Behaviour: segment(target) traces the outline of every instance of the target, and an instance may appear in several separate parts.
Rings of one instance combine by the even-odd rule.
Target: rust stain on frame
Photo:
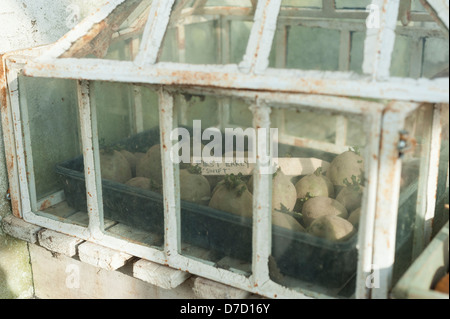
[[[11,204],[12,212],[15,217],[21,218],[20,201],[19,191],[17,183],[14,183],[16,177],[14,173],[15,169],[15,157],[14,134],[12,130],[11,119],[8,107],[8,93],[6,76],[8,71],[6,64],[7,55],[0,55],[0,105],[2,125],[5,150],[5,157],[8,177],[9,183]]]

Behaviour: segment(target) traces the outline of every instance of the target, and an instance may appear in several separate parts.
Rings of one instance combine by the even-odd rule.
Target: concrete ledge
[[[122,252],[99,245],[94,243],[88,242],[84,242],[78,246],[78,255],[81,261],[94,266],[108,270],[115,270],[125,265],[133,256]]]
[[[133,276],[146,282],[164,289],[173,289],[179,286],[191,276],[189,273],[171,268],[167,266],[162,265],[142,259],[134,263],[133,268]]]
[[[26,222],[12,215],[8,215],[1,220],[1,227],[6,234],[25,241],[31,244],[32,265],[36,289],[36,297],[41,298],[109,298],[121,297],[128,298],[160,298],[165,296],[170,298],[231,299],[261,298],[246,291],[200,277],[193,276],[189,273],[142,259],[136,261],[137,257],[52,230],[43,228]],[[238,263],[230,259],[219,260],[230,268],[245,272],[247,265]],[[196,256],[207,256],[211,253],[195,247],[184,247],[185,252],[191,253]],[[110,282],[111,278],[119,279],[129,286],[123,291]],[[80,276],[79,286],[72,282],[75,275]],[[56,274],[59,278],[56,284],[55,280]],[[49,260],[48,256],[54,257]],[[89,278],[84,277],[89,274]]]
[[[63,255],[54,256],[49,250],[37,245],[30,245],[30,250],[31,262],[33,270],[33,278],[36,297],[42,299],[197,299],[192,290],[193,284],[193,279],[187,280],[176,289],[166,290],[132,277],[132,269],[127,267],[114,271],[105,270]]]
[[[197,277],[194,281],[194,285],[193,290],[196,296],[201,299],[244,299],[249,298],[251,294],[249,292],[236,288],[226,285],[201,277]]]
[[[38,232],[38,241],[41,246],[53,252],[59,253],[69,257],[74,257],[77,253],[77,246],[84,241],[78,238],[47,229]]]
[[[22,219],[18,218],[11,214],[9,214],[3,218],[1,224],[3,232],[15,238],[23,240],[33,244],[37,243],[38,240],[37,235],[42,228],[38,226],[28,223]]]

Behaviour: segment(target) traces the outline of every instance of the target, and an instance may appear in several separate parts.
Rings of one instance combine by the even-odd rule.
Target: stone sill
[[[60,298],[53,295],[52,290],[58,291],[64,288],[60,296],[71,298],[114,298],[122,287],[110,282],[114,280],[123,284],[125,289],[130,283],[134,288],[137,284],[148,288],[139,290],[141,294],[134,289],[128,294],[118,294],[127,298],[161,298],[161,296],[171,296],[168,298],[217,299],[258,299],[263,297],[245,291],[146,260],[74,237],[28,223],[10,214],[1,220],[1,225],[4,233],[29,243],[36,298]],[[70,276],[70,265],[75,265],[85,273],[93,273],[89,283],[84,282],[85,286],[96,286],[96,291],[103,291],[97,294],[78,289],[67,292],[67,281]],[[57,274],[62,280],[49,282],[50,278]],[[45,287],[58,284],[65,287]],[[61,264],[65,265],[65,271],[61,271]],[[108,290],[112,285],[116,291]],[[148,295],[149,290],[156,293]]]

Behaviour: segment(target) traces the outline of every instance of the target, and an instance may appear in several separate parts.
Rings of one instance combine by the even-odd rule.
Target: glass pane
[[[418,231],[418,214],[420,214],[420,204],[421,196],[419,193],[420,176],[426,168],[426,160],[429,155],[432,109],[432,105],[423,105],[406,118],[405,128],[409,147],[403,156],[402,161],[401,181],[397,227],[396,244],[396,255],[394,269],[394,284],[412,263],[414,246],[419,240],[414,238]]]
[[[421,0],[413,0],[411,3],[411,10],[414,12],[427,12],[425,8],[422,5],[420,1]]]
[[[158,96],[155,92],[148,88],[127,84],[108,82],[93,82],[90,89],[91,101],[97,111],[97,125],[99,144],[100,166],[102,181],[104,220],[106,232],[112,235],[137,241],[150,246],[163,247],[164,214],[162,188],[162,169],[160,151]]]
[[[358,61],[363,57],[364,42],[353,41],[353,36],[357,31],[365,34],[366,24],[366,12],[361,12],[360,16],[351,15],[347,12],[341,11],[335,13],[333,18],[324,10],[312,10],[308,8],[292,8],[292,3],[304,3],[301,1],[283,1],[277,23],[277,27],[269,59],[269,68],[279,68],[328,71],[348,71],[357,64],[360,69],[363,63]]]
[[[335,1],[336,9],[365,9],[373,2],[370,0],[337,0]]]
[[[351,33],[351,43],[350,66],[350,70],[359,74],[362,74],[362,68],[364,56],[364,45],[366,34],[366,32],[365,32],[356,31]]]
[[[77,120],[78,116],[77,85],[75,80],[69,80],[38,78],[31,78],[19,75],[20,102],[24,143],[27,174],[32,210],[38,214],[64,222],[87,226],[87,216],[85,207],[79,206],[70,196],[70,186],[67,181],[72,180],[71,171],[66,171],[64,163],[80,156],[81,152],[81,144]]]
[[[174,5],[169,24],[159,55],[158,62],[175,62],[197,64],[224,64],[241,62],[245,53],[253,22],[253,11],[250,1],[216,1],[209,0],[203,7],[196,2],[177,0]]]
[[[248,156],[244,154],[244,163],[238,163],[237,158],[240,153],[234,153],[238,150],[248,151],[253,134],[246,135],[248,128],[252,129],[252,125],[232,125],[225,119],[230,119],[235,107],[239,107],[239,113],[251,119],[251,113],[247,104],[245,109],[244,102],[230,98],[215,96],[196,96],[179,94],[175,98],[176,114],[175,127],[180,129],[174,141],[174,150],[181,156],[179,166],[179,177],[181,208],[181,254],[201,259],[210,264],[249,276],[251,271],[252,233],[252,220],[253,198],[248,185],[252,169],[248,165]],[[225,163],[225,155],[230,155],[230,163]]]
[[[418,78],[423,77],[428,78],[432,78],[440,74],[447,70],[446,76],[448,77],[449,55],[449,50],[448,33],[429,18],[431,22],[410,22],[408,26],[404,26],[399,22],[396,28],[396,39],[392,59],[390,72],[393,77],[407,77]]]
[[[449,169],[449,108],[444,106],[441,111],[441,121],[442,129],[441,136],[442,138],[440,150],[440,155],[439,172],[437,188],[436,207],[435,217],[433,223],[433,235],[440,231],[445,224],[449,221],[449,216],[448,211],[444,206],[449,203],[448,173]]]
[[[252,5],[250,0],[210,0],[204,5],[207,6],[221,6],[240,7],[251,7]]]
[[[364,118],[358,116],[336,115],[315,111],[311,108],[297,107],[290,109],[281,109],[273,107],[270,126],[278,129],[279,135],[278,153],[279,155],[278,168],[272,179],[272,254],[269,261],[269,271],[272,280],[290,288],[322,293],[338,297],[350,297],[355,291],[355,278],[358,254],[356,246],[358,227],[362,209],[362,198],[365,187],[364,172],[364,149],[366,142],[366,135],[364,127]]]
[[[70,57],[81,58],[97,58],[113,60],[125,60],[129,61],[134,60],[138,52],[144,29],[146,23],[152,0],[127,0],[116,8],[104,21],[104,28],[100,30],[92,30],[93,36],[89,37],[89,42],[84,41],[85,36],[80,40],[74,43],[70,49],[61,57],[66,58]]]
[[[281,4],[285,7],[294,7],[313,8],[322,8],[322,0],[283,0]]]

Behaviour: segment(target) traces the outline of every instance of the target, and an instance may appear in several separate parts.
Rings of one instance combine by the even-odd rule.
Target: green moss
[[[0,234],[0,299],[28,298],[32,297],[32,276],[28,250],[26,242],[13,238],[5,234]]]

